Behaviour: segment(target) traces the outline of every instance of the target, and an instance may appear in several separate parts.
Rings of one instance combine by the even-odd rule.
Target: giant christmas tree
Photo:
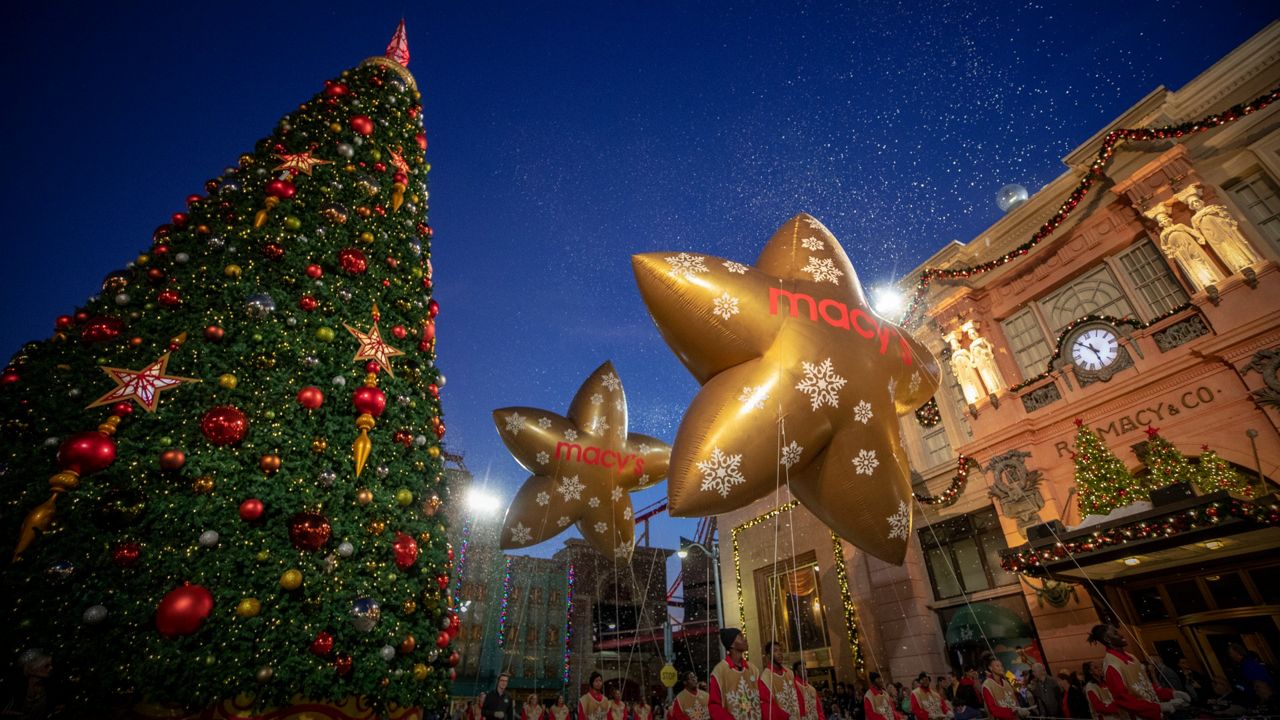
[[[440,505],[447,498],[440,457],[441,422],[434,324],[422,110],[401,27],[388,51],[325,83],[323,90],[280,121],[276,129],[155,232],[151,246],[124,269],[107,275],[99,295],[57,322],[53,338],[25,346],[13,357],[0,380],[1,452],[6,504],[0,526],[6,560],[0,604],[14,656],[49,655],[62,697],[80,718],[141,701],[207,708],[236,697],[257,707],[363,696],[370,705],[440,706],[457,656],[447,647],[458,627],[446,594],[451,557]]]

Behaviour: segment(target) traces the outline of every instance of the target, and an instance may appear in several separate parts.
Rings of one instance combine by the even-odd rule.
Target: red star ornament
[[[391,377],[395,377],[389,362],[390,357],[403,356],[403,352],[390,346],[383,340],[376,319],[372,326],[368,332],[364,332],[344,323],[344,327],[357,339],[360,345],[352,360],[374,360]]]
[[[155,412],[162,391],[171,389],[181,384],[201,381],[197,379],[166,375],[170,354],[166,353],[157,360],[140,370],[136,371],[121,368],[105,367],[101,369],[117,384],[115,388],[92,403],[85,409],[125,401],[136,401],[146,412]]]
[[[399,150],[392,150],[390,153],[390,159],[391,163],[399,172],[403,173],[407,176],[410,172],[410,165]]]
[[[834,236],[816,219],[802,212],[782,226],[766,245],[754,267],[720,258],[685,252],[635,255],[632,260],[640,291],[664,339],[703,387],[686,412],[673,444],[668,492],[672,516],[708,516],[738,509],[773,491],[783,477],[794,497],[842,537],[884,561],[902,563],[911,531],[912,502],[909,469],[899,435],[898,416],[915,410],[936,392],[940,378],[938,362],[920,341],[870,311],[851,262]]]

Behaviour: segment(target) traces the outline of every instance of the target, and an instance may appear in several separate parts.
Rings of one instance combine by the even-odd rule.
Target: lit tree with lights
[[[1226,490],[1237,495],[1252,496],[1253,490],[1249,479],[1236,470],[1232,465],[1207,446],[1203,446],[1194,480],[1196,486],[1200,493],[1205,494]]]
[[[1122,461],[1107,447],[1098,434],[1078,418],[1075,422],[1077,428],[1074,457],[1078,504],[1081,516],[1104,515],[1117,508],[1148,498],[1147,490],[1127,469]]]
[[[1174,483],[1193,482],[1197,474],[1190,462],[1173,444],[1159,434],[1159,429],[1149,426],[1146,431],[1148,437],[1145,461],[1148,471],[1145,483],[1148,489],[1157,489]]]
[[[274,131],[155,232],[151,247],[126,268],[107,276],[100,295],[57,321],[54,338],[22,347],[0,375],[1,459],[7,492],[0,532],[8,558],[0,601],[11,646],[26,660],[48,656],[63,683],[71,717],[104,716],[104,709],[145,701],[202,709],[246,697],[259,709],[305,699],[339,704],[359,696],[375,707],[443,707],[457,655],[448,648],[459,627],[446,595],[452,556],[446,537],[440,415],[431,274],[422,112],[401,25],[388,51],[325,83],[324,90],[281,120]]]

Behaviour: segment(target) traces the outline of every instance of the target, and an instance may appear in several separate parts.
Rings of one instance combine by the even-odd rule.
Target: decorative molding
[[[1154,333],[1152,337],[1161,352],[1166,352],[1202,336],[1211,334],[1202,316],[1197,313]]]
[[[1024,409],[1029,413],[1039,410],[1063,398],[1055,383],[1052,382],[1020,396]]]
[[[1259,405],[1280,408],[1280,347],[1260,351],[1254,355],[1249,365],[1245,367],[1242,374],[1246,374],[1255,371],[1261,375],[1265,387],[1250,392]]]
[[[1028,451],[1015,449],[994,457],[987,466],[985,470],[993,475],[993,482],[988,494],[1001,502],[1001,514],[1017,520],[1019,532],[1025,536],[1025,528],[1040,523],[1039,511],[1044,507],[1045,501],[1038,487],[1043,477],[1040,471],[1027,469],[1025,462],[1032,454]]]

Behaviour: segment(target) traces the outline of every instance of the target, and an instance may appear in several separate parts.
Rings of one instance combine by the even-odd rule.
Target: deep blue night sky
[[[9,10],[1,32],[6,109],[0,116],[7,169],[0,178],[5,271],[0,293],[0,355],[52,332],[52,320],[97,290],[102,277],[148,246],[152,230],[330,77],[383,49],[402,14],[407,18],[413,70],[424,93],[439,322],[439,365],[449,380],[444,392],[449,447],[465,452],[469,467],[508,499],[525,475],[504,450],[488,416],[496,406],[527,405],[563,412],[582,379],[605,359],[614,359],[629,395],[632,429],[671,440],[696,384],[661,341],[635,289],[628,256],[639,251],[692,250],[752,262],[772,230],[800,209],[816,215],[841,239],[867,287],[895,279],[951,240],[968,241],[999,217],[994,192],[1008,181],[1039,188],[1064,170],[1058,159],[1160,84],[1175,90],[1277,16],[1267,2],[1088,2],[1067,10],[1052,2],[721,3],[659,2],[500,3],[23,3]],[[663,521],[664,544],[675,544],[674,531],[692,532],[693,521]],[[662,494],[653,489],[633,500],[641,508]],[[535,549],[549,555],[558,539]]]

